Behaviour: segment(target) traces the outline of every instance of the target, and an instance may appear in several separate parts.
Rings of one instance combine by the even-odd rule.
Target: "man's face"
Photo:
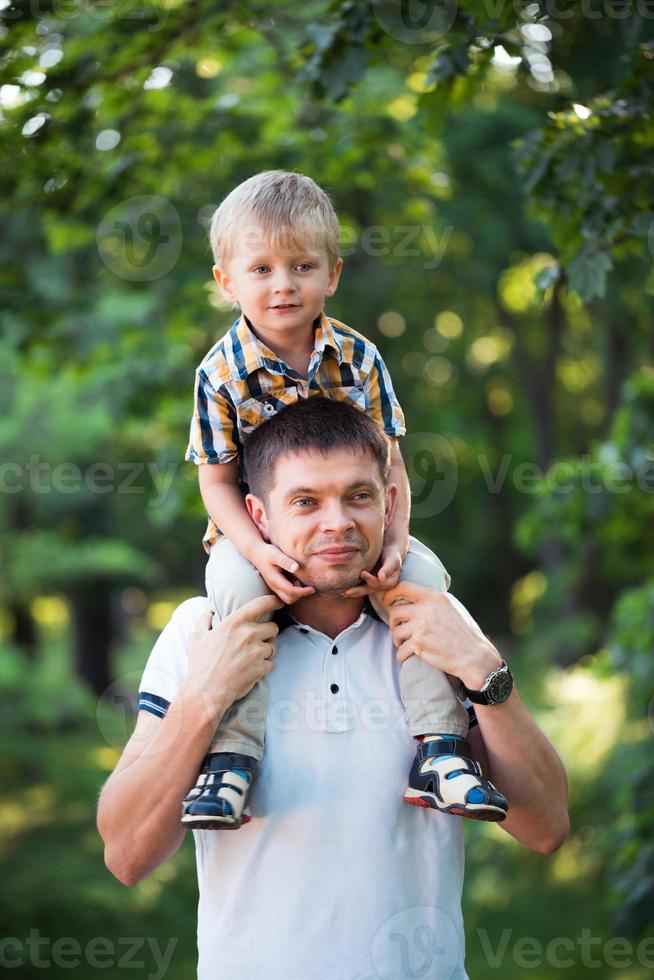
[[[264,537],[297,561],[300,567],[297,576],[303,584],[310,585],[321,593],[337,593],[358,584],[362,570],[371,570],[379,559],[384,532],[393,516],[397,489],[394,485],[384,488],[377,463],[370,454],[344,450],[332,452],[327,456],[311,452],[283,456],[276,463],[273,486],[265,503],[252,495],[247,497],[250,514]]]

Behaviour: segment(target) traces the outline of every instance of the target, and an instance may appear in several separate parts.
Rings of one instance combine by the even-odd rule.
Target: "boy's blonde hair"
[[[234,256],[238,234],[249,226],[262,228],[274,251],[284,254],[312,247],[327,254],[331,272],[339,256],[340,229],[338,220],[329,196],[309,177],[300,173],[277,170],[260,172],[243,182],[230,192],[213,214],[209,236],[215,264],[224,268]]]

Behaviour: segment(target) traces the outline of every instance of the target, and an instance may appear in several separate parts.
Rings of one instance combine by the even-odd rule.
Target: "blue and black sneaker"
[[[257,763],[254,758],[236,753],[211,753],[206,756],[196,784],[183,801],[181,823],[194,829],[214,830],[225,829],[238,829],[241,825],[250,821],[251,813],[246,805],[248,793],[256,773]]]
[[[508,809],[508,801],[482,774],[481,767],[471,756],[470,746],[464,738],[451,735],[429,735],[419,743],[416,756],[410,773],[408,786],[404,794],[404,800],[409,804],[432,808],[469,818],[488,821],[501,821],[505,819]]]

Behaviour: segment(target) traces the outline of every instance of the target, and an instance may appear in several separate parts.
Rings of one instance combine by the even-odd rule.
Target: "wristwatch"
[[[490,705],[502,703],[507,700],[513,689],[514,683],[512,675],[504,659],[501,666],[489,674],[480,690],[470,690],[461,682],[459,697],[468,698],[473,704]]]

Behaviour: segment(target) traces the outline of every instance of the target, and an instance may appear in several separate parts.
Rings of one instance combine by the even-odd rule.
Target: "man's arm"
[[[545,853],[555,851],[568,836],[567,781],[564,768],[557,753],[531,717],[515,688],[504,704],[474,707],[480,725],[469,733],[468,740],[485,773],[508,799],[510,811],[501,827],[528,849]],[[424,661],[458,678],[471,690],[480,690],[488,674],[501,665],[502,657],[470,616],[465,618],[456,607],[452,596],[406,582],[381,595],[384,605],[389,606],[401,597],[409,603],[389,608],[389,619],[400,662],[417,650]]]
[[[551,853],[560,847],[569,834],[569,820],[567,806],[567,778],[562,762],[551,744],[529,714],[515,686],[506,703],[490,706],[474,706],[479,724],[469,732],[468,739],[474,756],[480,763],[484,772],[507,798],[510,808],[507,817],[499,826],[527,848],[543,853]]]
[[[233,702],[244,696],[260,678],[272,670],[277,626],[273,622],[257,623],[256,618],[283,605],[276,596],[263,596],[249,602],[212,629],[210,613],[189,639],[188,672],[164,719],[160,720],[146,712],[140,712],[135,729],[113,773],[103,788],[98,805],[97,825],[105,846],[105,863],[114,876],[127,885],[137,884],[176,851],[183,839],[184,829],[180,823],[181,801],[195,782],[201,763],[221,719]]]
[[[210,720],[194,710],[193,705],[181,696],[171,704],[164,720],[140,710],[134,731],[113,773],[102,789],[98,806],[97,823],[99,832],[105,844],[105,863],[109,871],[125,885],[135,885],[171,856],[180,847],[186,830],[180,822],[181,802],[194,783],[214,732]]]

